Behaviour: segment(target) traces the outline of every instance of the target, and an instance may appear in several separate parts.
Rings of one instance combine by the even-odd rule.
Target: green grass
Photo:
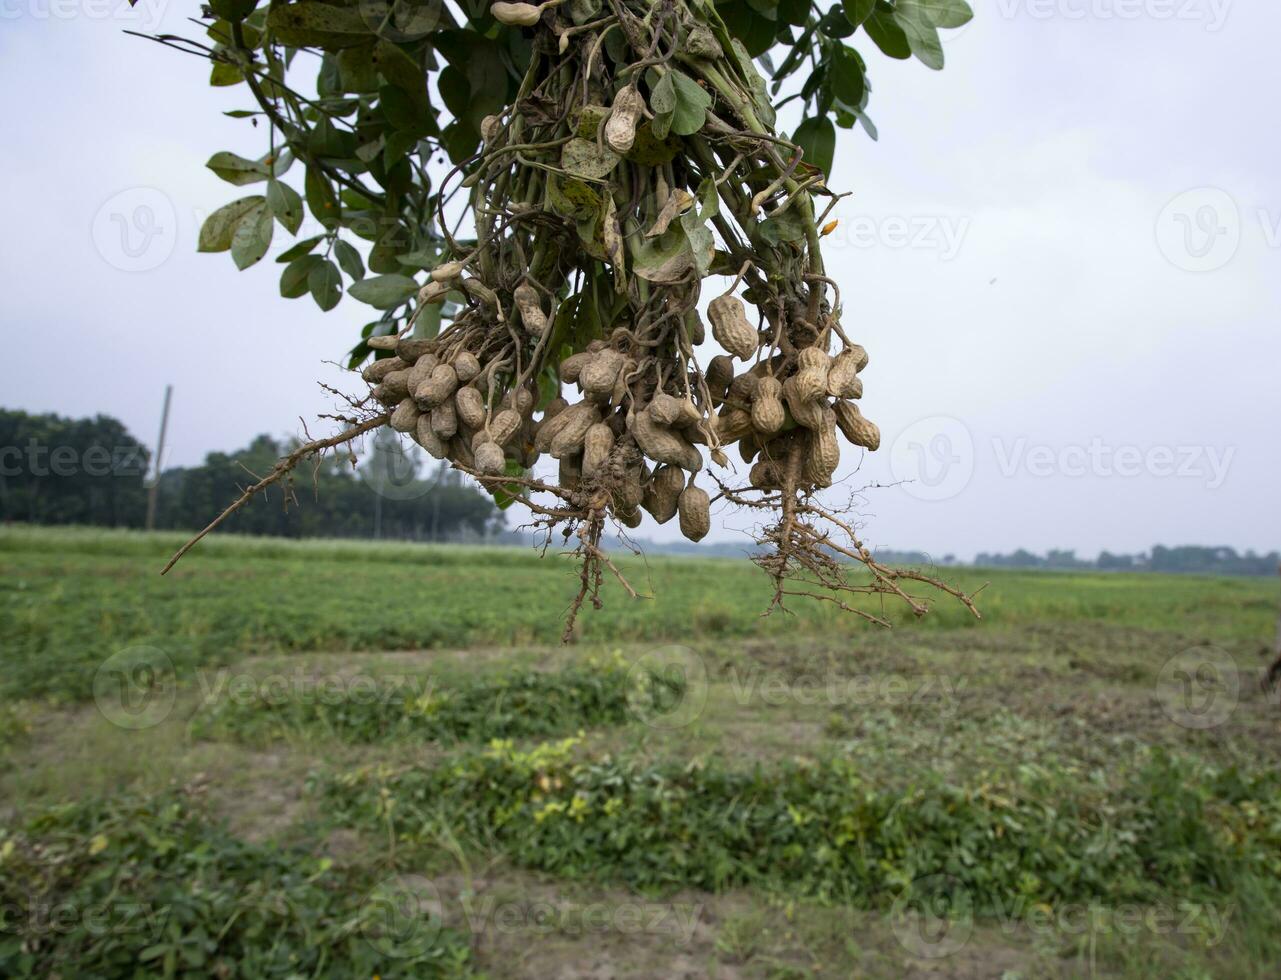
[[[95,669],[110,656],[133,646],[159,646],[182,676],[261,652],[424,649],[551,644],[559,639],[576,584],[574,567],[562,557],[517,549],[472,550],[447,546],[334,542],[296,542],[228,537],[208,539],[163,579],[158,573],[181,535],[83,530],[0,528],[0,632],[8,641],[0,695],[81,700],[92,695]],[[960,571],[947,574],[966,590],[984,585],[979,607],[990,627],[1089,621],[1156,630],[1195,630],[1226,642],[1263,634],[1275,614],[1271,582],[1253,580]],[[625,574],[651,598],[632,600],[612,583],[606,585],[606,608],[581,615],[577,638],[586,643],[687,641],[810,633],[864,635],[867,628],[827,604],[797,604],[794,616],[761,617],[771,594],[765,577],[745,560],[620,559]],[[951,630],[978,626],[964,609],[944,597],[923,621],[908,624],[903,610],[889,607],[892,620],[918,631]]]
[[[570,877],[604,876],[644,890],[694,887],[715,892],[747,885],[787,889],[807,897],[856,905],[888,904],[914,881],[946,874],[982,914],[993,915],[1014,897],[1034,904],[1154,901],[1174,893],[1186,899],[1219,900],[1249,883],[1265,884],[1281,900],[1281,775],[1263,767],[1222,770],[1158,750],[1138,753],[1087,779],[1061,756],[976,774],[961,783],[922,769],[903,787],[880,786],[843,753],[802,764],[729,768],[712,760],[695,768],[676,761],[657,766],[626,759],[575,757],[575,738],[523,751],[503,740],[434,768],[377,766],[331,777],[322,788],[327,811],[355,825],[383,826],[396,841],[433,847],[443,834],[461,835],[478,847],[496,846],[523,866]]]
[[[1281,761],[1276,702],[1258,684],[1276,624],[1277,590],[1270,580],[961,571],[947,574],[968,590],[983,584],[981,624],[941,599],[927,619],[883,631],[823,607],[763,618],[769,586],[745,560],[623,559],[627,575],[655,597],[634,601],[607,585],[605,609],[584,611],[571,646],[557,643],[577,578],[566,559],[519,550],[214,537],[165,577],[157,575],[179,535],[0,528],[0,974],[127,976],[136,960],[194,974],[373,976],[444,974],[793,977],[1273,977],[1281,967],[1281,943],[1268,916],[1281,900]],[[181,934],[46,928],[14,907],[92,907],[110,895],[185,918]],[[389,962],[376,913],[407,891],[431,895],[431,942]],[[903,937],[898,913],[972,909],[966,942],[933,961]],[[121,727],[109,699],[94,699],[95,678],[124,662],[127,691],[164,707],[148,728]],[[1203,728],[1170,711],[1180,682],[1228,709]],[[678,677],[648,658],[676,643],[696,672]],[[1168,673],[1173,657],[1218,664],[1213,677]],[[587,909],[607,917],[604,931],[583,928]],[[694,710],[672,725],[671,700]],[[543,740],[574,732],[571,746]]]
[[[265,977],[332,976],[376,976],[380,969],[406,970],[419,977],[441,978],[471,975],[466,938],[429,921],[420,922],[417,936],[387,928],[386,904],[375,879],[334,869],[333,863],[304,853],[247,844],[207,818],[188,794],[170,793],[146,801],[123,798],[53,808],[0,840],[0,975],[8,977],[91,976]]]
[[[257,686],[243,692],[227,691],[196,718],[192,728],[199,737],[267,744],[283,739],[299,741],[326,737],[357,744],[396,741],[453,743],[505,737],[548,737],[591,727],[623,724],[637,707],[635,695],[643,693],[625,662],[617,658],[603,664],[594,659],[556,671],[507,671],[457,675],[450,679],[425,675],[402,677],[390,683],[362,676],[327,685],[292,684],[282,676],[279,684]]]

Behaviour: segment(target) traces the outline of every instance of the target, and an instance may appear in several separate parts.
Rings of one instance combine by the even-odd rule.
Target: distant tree
[[[378,435],[366,461],[357,471],[346,456],[326,457],[316,469],[298,473],[288,500],[278,487],[248,505],[227,520],[226,529],[243,533],[295,537],[334,536],[442,540],[483,537],[503,528],[505,521],[490,496],[467,484],[455,473],[445,477],[439,469],[426,480],[421,475],[421,453],[407,450],[394,432]],[[164,471],[161,482],[161,527],[192,529],[203,525],[237,489],[268,470],[291,446],[261,434],[242,451],[210,453],[202,466]]]
[[[52,414],[35,415],[20,411],[0,409],[0,519],[49,524],[88,524],[110,526],[134,526],[143,523],[147,495],[143,485],[151,454],[118,420],[104,415],[76,420]]]
[[[1102,551],[1097,561],[1097,566],[1100,570],[1115,571],[1130,570],[1134,568],[1136,563],[1134,557],[1129,555],[1114,555],[1107,551]]]

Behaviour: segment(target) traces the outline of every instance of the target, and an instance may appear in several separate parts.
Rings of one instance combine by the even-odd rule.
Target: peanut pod
[[[694,542],[700,541],[710,530],[710,498],[705,491],[691,483],[681,492],[678,502],[679,525],[682,535]]]
[[[741,360],[749,360],[755,353],[758,346],[758,334],[748,321],[743,303],[737,296],[724,295],[711,300],[708,309],[708,315],[712,323],[713,336],[724,349]]]

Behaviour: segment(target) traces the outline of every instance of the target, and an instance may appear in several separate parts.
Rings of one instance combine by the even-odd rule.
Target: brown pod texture
[[[505,459],[502,447],[492,441],[484,441],[475,449],[475,467],[479,473],[492,475],[503,473],[505,469]]]
[[[659,524],[665,523],[677,514],[679,496],[685,485],[685,474],[677,467],[664,464],[656,469],[644,494],[643,505]]]
[[[411,433],[415,431],[420,413],[414,400],[406,398],[398,404],[391,417],[390,422],[391,427],[400,433]]]
[[[375,361],[367,366],[362,372],[362,379],[372,384],[380,383],[390,372],[404,369],[408,366],[397,357],[393,356]]]
[[[462,384],[470,382],[480,374],[481,368],[480,362],[474,354],[464,351],[455,358],[453,365],[457,381]]]
[[[758,334],[748,321],[742,301],[737,297],[730,295],[715,297],[708,306],[708,315],[712,323],[713,336],[724,349],[741,360],[749,360],[757,350]]]
[[[432,428],[442,440],[447,440],[453,437],[458,431],[458,416],[452,399],[446,399],[431,410]]]
[[[523,419],[516,410],[508,408],[498,412],[489,423],[489,432],[492,439],[501,446],[509,444],[522,427]]]
[[[638,120],[645,108],[643,98],[633,85],[629,84],[620,90],[615,97],[610,117],[605,126],[605,140],[617,154],[625,154],[631,149],[635,139]]]
[[[582,468],[583,476],[589,479],[594,478],[605,466],[614,444],[614,435],[609,426],[603,423],[596,423],[589,427],[584,437],[584,446]]]
[[[563,422],[549,444],[550,454],[557,459],[579,454],[582,449],[587,430],[594,424],[600,421],[600,412],[595,404],[584,402],[570,407],[554,421]]]
[[[847,401],[840,401],[834,406],[835,420],[841,431],[852,444],[874,451],[880,447],[880,435],[879,428],[863,416],[857,406]]]
[[[716,355],[708,363],[704,376],[710,392],[714,398],[723,398],[734,377],[733,359],[727,355]]]
[[[705,490],[703,490],[692,483],[681,492],[678,503],[679,524],[681,532],[686,538],[694,542],[700,541],[710,530],[710,499]]]
[[[448,444],[437,435],[432,428],[430,413],[420,414],[417,421],[414,436],[415,441],[433,457],[437,459],[445,459],[449,451]]]
[[[462,423],[474,429],[480,428],[484,424],[485,414],[485,405],[483,397],[478,390],[470,386],[459,388],[455,396],[455,408]]]
[[[785,411],[782,401],[782,386],[774,377],[764,377],[758,382],[751,409],[751,419],[753,427],[762,435],[769,436],[778,432],[785,423]]]

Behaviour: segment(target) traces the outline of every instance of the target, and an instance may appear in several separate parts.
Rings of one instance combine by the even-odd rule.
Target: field
[[[157,572],[179,540],[170,535],[0,528],[0,975],[130,976],[140,957],[149,972],[191,976],[794,977],[1266,977],[1281,971],[1275,916],[1281,890],[1281,708],[1262,686],[1279,608],[1274,580],[947,571],[950,580],[981,593],[982,622],[941,600],[927,619],[881,630],[820,607],[760,618],[770,593],[760,574],[743,560],[627,559],[627,575],[654,597],[634,600],[610,588],[603,610],[585,612],[568,646],[558,643],[576,572],[562,557],[510,550],[212,538],[163,579]]]

